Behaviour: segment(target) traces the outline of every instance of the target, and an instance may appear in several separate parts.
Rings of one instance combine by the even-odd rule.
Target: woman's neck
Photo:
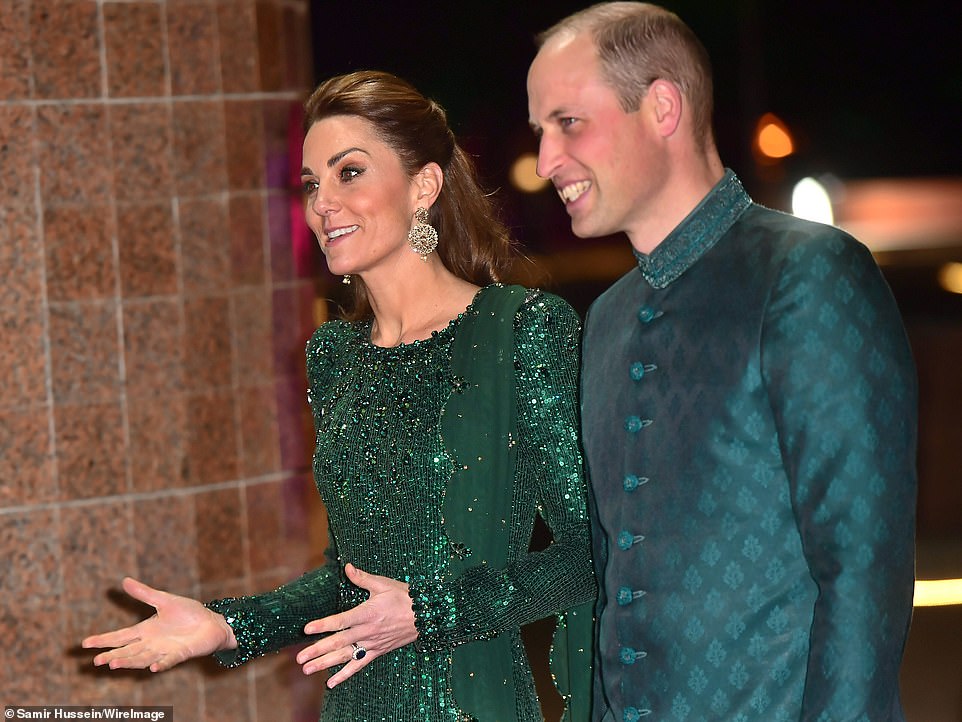
[[[377,346],[392,347],[431,337],[432,333],[443,329],[470,305],[478,289],[475,285],[452,274],[436,258],[432,263],[424,268],[422,273],[396,275],[388,279],[365,279],[369,299],[374,315],[370,341]]]

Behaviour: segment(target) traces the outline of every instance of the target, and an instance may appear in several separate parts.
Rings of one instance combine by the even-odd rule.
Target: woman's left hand
[[[348,611],[309,622],[303,630],[308,634],[332,633],[297,653],[296,660],[306,675],[343,664],[343,668],[327,680],[329,689],[350,677],[377,657],[415,641],[418,636],[408,584],[387,577],[369,574],[347,563],[344,570],[350,582],[370,593],[369,599]],[[359,659],[354,659],[355,644],[367,652]]]

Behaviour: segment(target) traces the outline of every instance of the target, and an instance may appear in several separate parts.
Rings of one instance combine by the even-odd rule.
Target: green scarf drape
[[[464,382],[460,393],[453,393],[445,408],[442,429],[444,442],[455,463],[455,470],[446,492],[442,510],[447,534],[454,544],[463,544],[470,552],[465,559],[451,559],[451,575],[457,576],[469,568],[487,564],[496,569],[507,567],[508,537],[516,460],[517,418],[514,358],[514,319],[528,292],[521,286],[492,287],[476,301],[476,322],[462,325],[454,341],[452,371]],[[456,648],[453,652],[453,682],[455,698],[462,709],[485,722],[507,722],[516,718],[511,637],[504,633],[494,639],[477,641]],[[552,651],[552,672],[560,692],[570,698],[565,720],[588,720],[590,703],[591,604],[572,610],[560,621]]]

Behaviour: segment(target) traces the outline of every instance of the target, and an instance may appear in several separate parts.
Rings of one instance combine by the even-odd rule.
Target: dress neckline
[[[476,313],[476,307],[485,292],[494,286],[501,285],[495,283],[479,288],[466,308],[449,321],[445,327],[431,332],[430,336],[408,342],[403,342],[393,346],[382,346],[375,344],[371,341],[371,335],[373,324],[373,317],[359,321],[356,326],[358,337],[363,346],[379,353],[396,352],[417,348],[436,343],[441,340],[453,337],[455,331],[465,317]]]

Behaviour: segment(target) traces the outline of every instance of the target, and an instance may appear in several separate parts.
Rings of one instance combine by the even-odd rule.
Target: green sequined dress
[[[209,603],[232,624],[239,647],[217,657],[230,666],[304,640],[305,623],[358,605],[368,594],[347,581],[342,568],[348,561],[365,571],[409,582],[419,636],[416,642],[376,659],[325,696],[321,720],[543,720],[519,626],[579,605],[588,610],[596,592],[591,566],[584,480],[577,431],[577,383],[580,324],[575,312],[558,296],[495,284],[480,290],[469,308],[431,338],[388,349],[370,343],[370,322],[331,321],[317,330],[307,346],[309,397],[318,438],[313,462],[316,484],[330,516],[327,564],[270,593]],[[490,302],[510,293],[521,293],[507,332],[514,341],[513,353],[502,361],[513,380],[516,438],[511,439],[514,478],[489,481],[508,485],[506,510],[492,534],[506,538],[505,563],[472,565],[472,549],[450,536],[454,513],[444,503],[449,483],[465,460],[453,456],[445,425],[456,414],[460,428],[472,432],[472,407],[453,404],[472,382],[472,368],[461,376],[451,364],[458,338],[473,332],[472,343],[485,346],[483,327]],[[455,696],[456,677],[483,678],[494,661],[479,644],[503,643],[508,659],[506,678],[467,710]],[[589,644],[581,644],[558,666],[564,674],[587,679]],[[528,551],[535,517],[540,512],[555,540],[543,551]],[[588,694],[572,680],[572,694]],[[481,383],[478,398],[492,401]],[[466,518],[470,524],[472,507],[468,501]]]

